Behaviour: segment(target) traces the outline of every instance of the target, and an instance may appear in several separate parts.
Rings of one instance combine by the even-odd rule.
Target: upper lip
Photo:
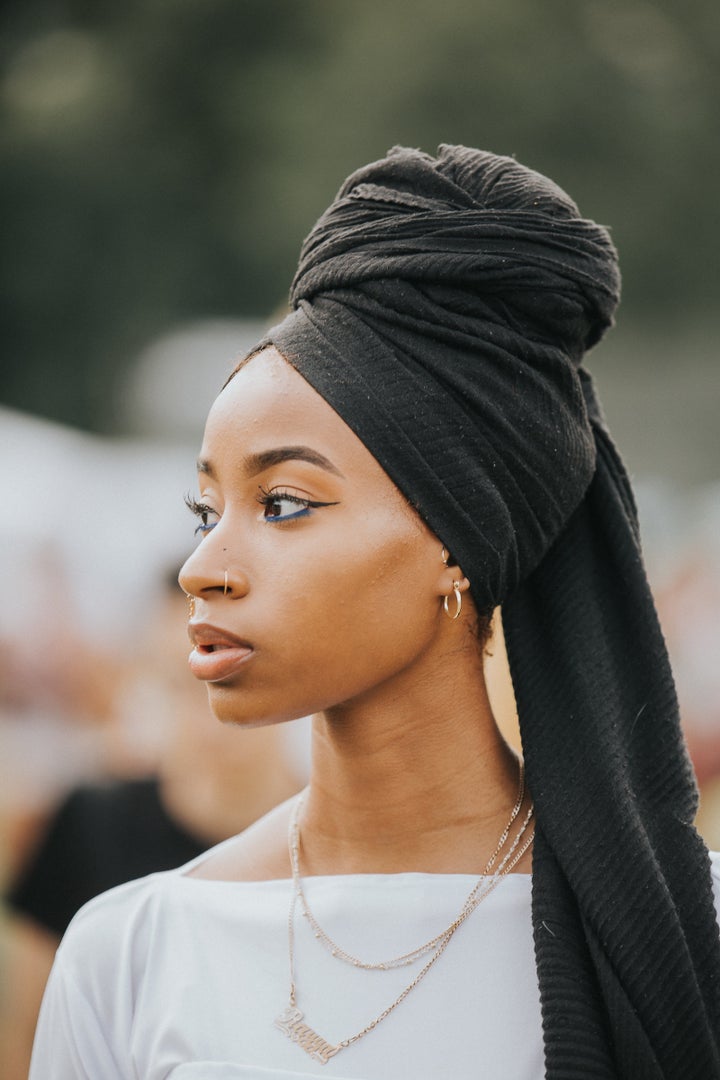
[[[195,646],[203,647],[240,648],[247,649],[252,647],[248,642],[225,630],[207,623],[199,623],[190,621],[188,625],[189,638]]]

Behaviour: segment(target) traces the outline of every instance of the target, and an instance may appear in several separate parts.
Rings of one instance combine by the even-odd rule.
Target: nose
[[[227,596],[237,598],[246,594],[249,587],[246,574],[235,566],[223,549],[209,543],[210,536],[207,536],[190,555],[180,570],[178,577],[179,584],[185,593],[196,598],[209,598],[213,595]]]

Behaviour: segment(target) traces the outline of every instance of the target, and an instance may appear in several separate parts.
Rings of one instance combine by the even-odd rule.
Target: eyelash
[[[194,535],[200,533],[205,534],[210,531],[215,527],[216,522],[208,522],[207,518],[209,514],[214,514],[215,512],[212,507],[202,502],[198,502],[190,495],[186,495],[184,500],[189,509],[195,516],[200,518],[201,522],[194,531]]]

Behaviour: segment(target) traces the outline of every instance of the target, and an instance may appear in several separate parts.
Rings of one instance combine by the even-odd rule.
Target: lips
[[[189,666],[194,676],[200,680],[210,682],[217,682],[229,678],[248,661],[254,651],[249,643],[226,631],[208,624],[191,622],[188,627],[189,636],[194,646],[189,656]]]

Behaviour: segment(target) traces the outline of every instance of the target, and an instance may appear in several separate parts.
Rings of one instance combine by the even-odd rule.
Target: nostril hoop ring
[[[228,591],[228,571],[229,570],[225,569],[224,574],[224,580],[223,595],[227,595]]]

